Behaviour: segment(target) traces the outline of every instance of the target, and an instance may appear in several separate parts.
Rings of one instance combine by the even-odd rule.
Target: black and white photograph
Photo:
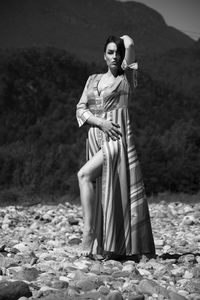
[[[153,300],[200,300],[200,90],[200,0],[0,0],[0,7],[0,300]]]

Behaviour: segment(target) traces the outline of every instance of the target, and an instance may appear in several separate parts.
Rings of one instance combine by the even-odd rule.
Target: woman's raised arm
[[[135,47],[133,39],[131,37],[127,35],[124,35],[119,38],[123,39],[125,48],[125,56],[124,58],[127,64],[128,65],[129,65],[135,62]]]
[[[129,81],[131,88],[135,88],[137,85],[137,73],[138,65],[136,61],[135,46],[133,39],[129,36],[128,35],[125,35],[121,36],[121,38],[124,42],[125,50],[125,55],[124,60],[122,64],[122,66],[126,73],[128,81]]]

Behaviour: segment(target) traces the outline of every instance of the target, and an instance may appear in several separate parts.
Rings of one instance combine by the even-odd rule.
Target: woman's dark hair
[[[104,46],[104,54],[106,51],[107,45],[112,42],[116,44],[117,48],[118,51],[122,60],[124,59],[125,53],[125,49],[124,42],[121,38],[111,35],[107,38],[105,45]]]

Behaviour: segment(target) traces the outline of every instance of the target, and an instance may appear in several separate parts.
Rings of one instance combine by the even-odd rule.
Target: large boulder
[[[32,294],[29,288],[28,284],[22,281],[17,281],[11,282],[7,281],[4,281],[0,282],[0,300],[18,300],[19,298],[24,296],[27,297],[27,298],[32,296]]]

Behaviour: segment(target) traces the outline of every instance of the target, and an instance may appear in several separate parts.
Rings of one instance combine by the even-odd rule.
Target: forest
[[[53,48],[31,48],[0,52],[0,171],[0,197],[7,199],[11,198],[15,200],[25,195],[63,195],[68,194],[74,197],[78,197],[79,191],[76,173],[85,160],[85,140],[87,133],[86,127],[79,129],[75,115],[76,105],[81,95],[85,82],[90,74],[104,71],[104,67],[98,64],[82,62],[64,50],[60,50]],[[195,97],[176,88],[161,77],[159,80],[141,68],[138,73],[138,86],[134,94],[133,100],[130,104],[130,112],[137,150],[141,165],[147,196],[167,191],[178,193],[180,192],[192,194],[197,193],[200,188],[200,136],[199,97]]]

